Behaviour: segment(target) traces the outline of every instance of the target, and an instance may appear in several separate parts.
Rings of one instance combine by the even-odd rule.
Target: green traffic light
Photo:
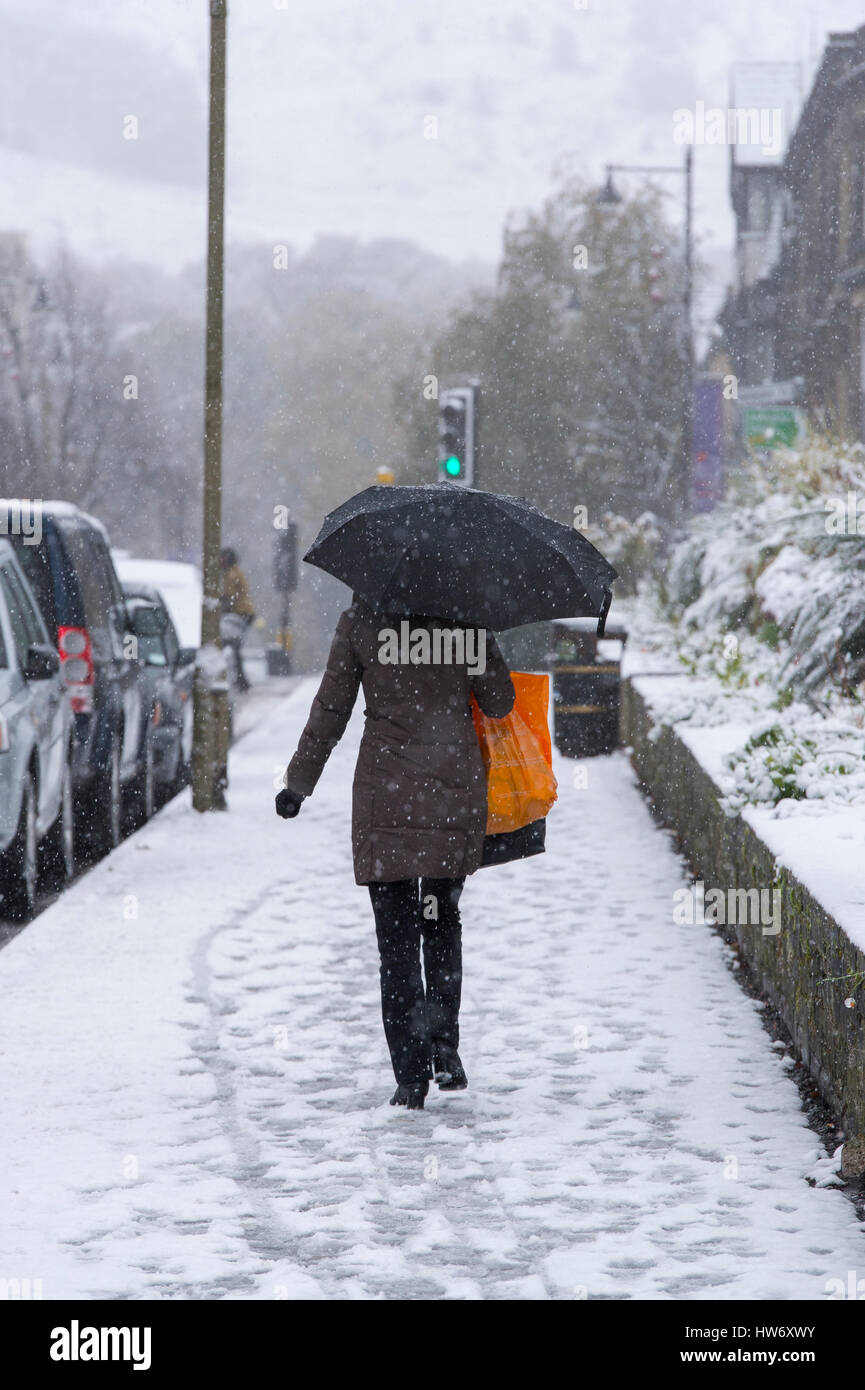
[[[458,457],[451,455],[444,461],[444,470],[449,476],[454,477],[459,476],[462,470],[462,464]]]

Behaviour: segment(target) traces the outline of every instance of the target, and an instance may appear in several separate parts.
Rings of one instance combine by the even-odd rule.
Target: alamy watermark
[[[865,535],[865,500],[853,491],[847,491],[846,498],[839,495],[827,496],[824,500],[824,508],[826,512],[825,527],[827,534],[854,535]]]
[[[378,633],[379,646],[378,659],[381,664],[446,665],[466,665],[471,675],[482,675],[486,669],[486,630],[482,628],[441,628],[411,627],[409,620],[402,620],[398,631],[394,628],[383,628]]]
[[[42,1300],[43,1296],[43,1282],[41,1278],[19,1277],[7,1278],[0,1278],[0,1301]]]
[[[781,930],[781,888],[775,888],[706,888],[703,880],[697,880],[695,884],[673,891],[673,923],[684,925],[759,925],[763,936],[776,936]]]
[[[697,101],[694,108],[677,108],[673,113],[673,139],[675,144],[760,146],[765,157],[781,155],[783,114],[781,108],[735,108],[707,107],[703,101]]]
[[[52,1329],[49,1355],[53,1361],[94,1361],[131,1362],[134,1371],[151,1369],[151,1328],[135,1326],[81,1326],[77,1319],[73,1319],[69,1327],[61,1325]]]
[[[21,499],[0,499],[0,535],[4,536],[8,535],[21,536],[26,545],[39,545],[42,539],[43,499],[19,498]]]
[[[859,1278],[857,1270],[848,1270],[846,1280],[839,1277],[828,1279],[824,1286],[824,1291],[828,1299],[835,1300],[865,1301],[865,1278]]]

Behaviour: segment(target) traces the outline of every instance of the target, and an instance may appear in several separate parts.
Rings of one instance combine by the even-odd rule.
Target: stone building
[[[748,152],[731,151],[731,195],[737,223],[736,279],[719,318],[725,352],[747,395],[762,393],[777,404],[800,402],[815,424],[842,437],[865,439],[865,24],[854,32],[830,35],[812,86],[779,160],[748,163]]]

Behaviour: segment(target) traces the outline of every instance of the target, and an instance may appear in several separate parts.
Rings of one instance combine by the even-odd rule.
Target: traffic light
[[[473,484],[476,446],[476,387],[470,386],[442,390],[439,402],[439,475],[441,480],[468,486]]]

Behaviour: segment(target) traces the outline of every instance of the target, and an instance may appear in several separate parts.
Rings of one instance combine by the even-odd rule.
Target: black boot
[[[428,1080],[418,1083],[398,1084],[397,1089],[390,1101],[390,1105],[401,1105],[409,1109],[424,1109],[424,1103],[429,1087]]]
[[[456,1049],[445,1043],[433,1043],[433,1065],[434,1077],[440,1090],[452,1091],[464,1089],[468,1086],[466,1074]]]

